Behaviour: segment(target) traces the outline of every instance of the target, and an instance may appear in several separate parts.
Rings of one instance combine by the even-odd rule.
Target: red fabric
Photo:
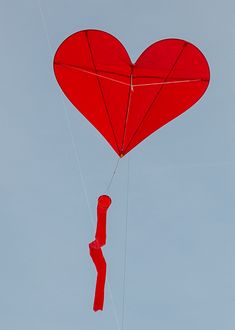
[[[96,231],[95,240],[89,244],[90,255],[95,265],[97,272],[96,288],[95,293],[93,308],[94,311],[103,310],[104,298],[105,283],[106,277],[106,263],[102,252],[101,247],[105,245],[106,241],[106,219],[107,211],[111,203],[111,199],[108,195],[103,195],[98,198],[97,213],[97,226]]]
[[[59,47],[54,57],[54,69],[57,80],[64,93],[78,110],[90,121],[105,138],[116,152],[121,156],[127,153],[152,133],[184,112],[200,99],[208,87],[210,75],[208,64],[204,56],[199,49],[189,42],[178,39],[167,39],[159,41],[153,44],[144,51],[133,65],[127,52],[122,44],[114,37],[108,33],[96,30],[86,30],[76,33],[67,38]],[[197,80],[193,82],[145,86],[139,87],[134,85],[162,82],[181,81],[183,80]],[[116,80],[116,81],[105,79],[104,76]],[[130,87],[131,80],[134,87]]]
[[[106,262],[105,260],[101,249],[97,243],[97,241],[93,241],[93,242],[89,244],[90,254],[91,257],[95,265],[97,272],[96,286],[94,299],[93,308],[94,311],[103,310],[104,298],[105,283],[106,277]]]

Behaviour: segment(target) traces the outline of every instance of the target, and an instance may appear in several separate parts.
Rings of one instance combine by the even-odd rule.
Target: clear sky
[[[235,178],[234,129],[235,115],[234,110],[235,6],[233,0],[170,0],[115,1],[109,0],[0,0],[1,72],[0,133],[0,330],[230,330],[235,330],[235,264],[234,260],[235,242],[234,191]],[[73,107],[64,97],[54,77],[52,66],[54,52],[65,38],[76,31],[90,28],[101,29],[113,34],[123,43],[134,61],[147,46],[160,39],[174,37],[188,40],[198,46],[207,57],[211,70],[211,83],[205,95],[193,108],[155,133],[129,154],[130,174],[124,326],[122,329],[124,249],[128,157],[122,159],[111,189],[112,203],[108,220],[108,239],[104,252],[108,265],[108,282],[104,312],[93,314],[92,307],[96,273],[88,252],[88,243],[93,240],[97,197],[103,193],[116,162],[116,156],[103,138]]]

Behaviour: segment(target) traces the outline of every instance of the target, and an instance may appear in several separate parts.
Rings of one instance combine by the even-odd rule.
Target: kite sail
[[[156,42],[149,47],[141,54],[136,63],[132,63],[124,46],[114,37],[108,33],[96,30],[85,30],[71,35],[59,46],[54,59],[54,70],[57,81],[65,94],[73,104],[104,137],[119,156],[125,155],[147,137],[155,131],[184,112],[200,99],[208,87],[210,74],[208,64],[204,56],[199,49],[187,41],[179,39],[167,39]]]
[[[54,59],[54,70],[56,78],[63,92],[76,108],[103,136],[120,158],[124,156],[150,135],[157,130],[186,111],[202,97],[208,87],[210,78],[210,71],[206,58],[198,48],[188,41],[177,39],[166,39],[158,41],[147,48],[133,64],[124,46],[113,36],[106,32],[95,30],[84,30],[73,34],[63,41],[57,50]],[[94,310],[103,309],[104,290],[106,271],[106,265],[101,248],[105,244],[106,230],[106,212],[112,200],[107,196],[100,196],[98,204],[98,222],[95,242],[90,243],[90,254],[96,266],[98,275],[94,305]]]

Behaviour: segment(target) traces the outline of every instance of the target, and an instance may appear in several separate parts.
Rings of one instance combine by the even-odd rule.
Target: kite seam
[[[100,81],[98,76],[97,75],[97,79],[101,94],[103,101],[107,116],[108,116],[109,121],[114,138],[118,152],[119,154],[120,152],[118,145],[117,140],[112,123],[105,100],[103,92]],[[91,56],[95,72],[96,72],[96,68],[94,59],[90,43],[88,38],[88,34],[86,30],[85,33],[87,41]]]

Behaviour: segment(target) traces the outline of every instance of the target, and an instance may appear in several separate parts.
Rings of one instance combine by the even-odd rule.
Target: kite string
[[[126,211],[125,224],[124,247],[124,263],[123,282],[123,290],[122,309],[122,328],[120,329],[124,330],[125,311],[126,291],[126,278],[127,258],[127,249],[128,229],[128,222],[129,202],[129,195],[130,175],[130,157],[128,154],[127,169],[127,175],[126,194]]]
[[[71,124],[66,105],[64,101],[63,102],[63,106],[67,124],[67,126],[70,136],[75,156],[78,165],[80,180],[81,178],[82,188],[85,196],[87,207],[88,207],[90,223],[92,227],[93,231],[95,227],[93,219],[91,206],[89,200],[84,177],[82,170],[80,157],[75,141],[72,131]],[[52,55],[52,47],[49,35],[46,21],[45,16],[42,9],[41,2],[40,0],[37,0],[38,6],[40,13],[42,24],[47,41],[49,50]],[[107,282],[113,310],[117,328],[121,330],[116,308],[114,301],[110,284],[107,277]]]
[[[118,166],[120,161],[120,157],[119,156],[115,166],[114,170],[111,177],[105,190],[105,194],[108,194],[110,189],[115,175],[117,171]]]
[[[89,212],[89,215],[91,220],[91,224],[94,229],[94,225],[91,206],[90,205],[84,177],[82,170],[80,157],[75,141],[72,131],[70,118],[69,117],[68,110],[65,102],[63,98],[63,107],[66,120],[67,126],[72,144],[72,146],[74,153],[76,161],[78,165],[80,180],[81,178],[82,187],[85,197]],[[48,45],[49,50],[52,55],[52,47],[49,35],[46,21],[45,16],[42,9],[41,2],[40,0],[37,0],[43,27]]]

